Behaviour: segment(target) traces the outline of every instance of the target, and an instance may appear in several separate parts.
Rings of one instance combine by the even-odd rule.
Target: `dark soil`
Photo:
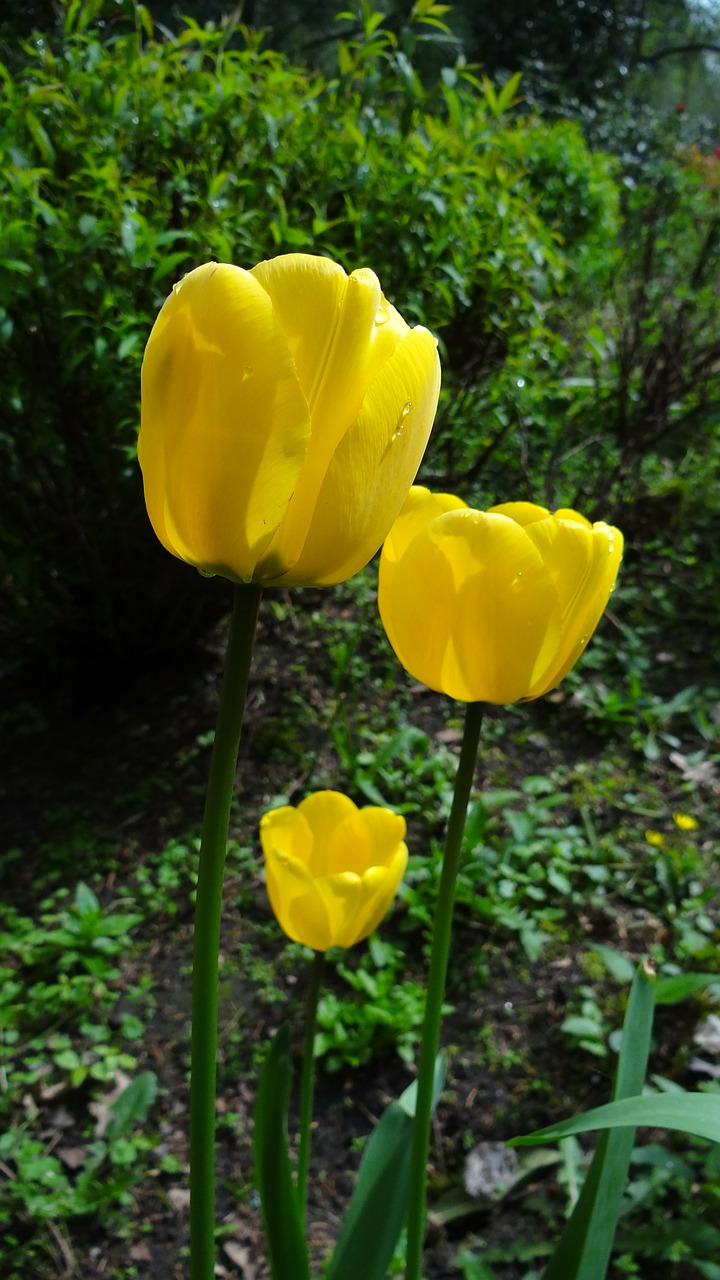
[[[40,709],[31,684],[16,699],[15,732],[3,742],[0,848],[22,848],[22,857],[6,859],[5,899],[31,913],[41,890],[100,874],[99,895],[110,902],[124,878],[171,837],[200,826],[209,748],[197,744],[214,727],[224,635],[223,625],[182,669],[106,669],[97,659],[57,688]],[[454,1010],[443,1030],[450,1057],[447,1085],[436,1115],[431,1168],[431,1204],[462,1181],[466,1152],[478,1142],[499,1141],[608,1099],[610,1066],[569,1051],[560,1030],[567,1001],[583,978],[578,958],[582,948],[549,950],[531,967],[514,941],[493,952],[493,977],[484,984],[467,978],[464,943],[478,925],[459,917],[449,991]],[[254,1280],[267,1276],[258,1204],[252,1189],[251,1126],[257,1057],[280,1019],[290,1015],[298,1026],[306,973],[280,954],[258,864],[255,874],[229,872],[224,909],[218,1159],[218,1216],[223,1228],[219,1275]],[[180,1159],[181,1175],[149,1177],[133,1194],[130,1238],[117,1239],[89,1222],[73,1236],[71,1257],[58,1247],[56,1275],[88,1280],[125,1274],[131,1261],[140,1279],[187,1280],[187,1088],[192,914],[186,901],[174,917],[146,921],[122,979],[150,969],[155,1008],[147,1017],[141,1067],[155,1071],[161,1091],[151,1119],[165,1152]],[[343,785],[340,765],[328,731],[327,659],[318,625],[306,636],[293,599],[281,621],[263,606],[240,756],[232,836],[255,847],[258,817],[278,793],[296,802],[309,787]],[[339,1230],[363,1143],[383,1108],[413,1077],[397,1055],[387,1055],[360,1069],[318,1073],[310,1186],[309,1239],[317,1265]],[[497,1249],[523,1238],[541,1240],[565,1203],[550,1169],[523,1187],[522,1196],[481,1203],[448,1224],[431,1215],[426,1273],[433,1280],[460,1276],[455,1260],[461,1242],[476,1238]],[[528,732],[490,738],[485,767],[493,786],[517,784],[524,776],[597,755],[598,744],[564,706],[560,699],[507,715]],[[432,744],[447,740],[448,701],[406,684],[400,692]],[[611,923],[589,917],[578,922],[578,938],[595,934],[612,943],[611,928],[623,930],[640,952],[658,925],[649,917]],[[269,999],[243,972],[242,956],[248,943],[275,968],[277,990],[286,1000]],[[673,1071],[686,1028],[668,1018],[662,1028],[662,1069]],[[355,714],[362,719],[384,697],[370,684],[361,691]],[[408,970],[421,978],[425,968],[417,938],[408,948]],[[73,831],[90,834],[70,866],[67,851]],[[347,607],[340,594],[320,597],[323,608],[341,615]],[[430,833],[413,829],[410,837],[417,853]],[[510,1280],[526,1275],[525,1265],[502,1273]],[[561,716],[568,721],[564,735],[551,730]],[[305,593],[303,608],[317,608],[314,593]],[[363,658],[372,670],[373,646],[369,643]],[[402,929],[401,908],[390,928]],[[611,809],[598,820],[612,823]]]

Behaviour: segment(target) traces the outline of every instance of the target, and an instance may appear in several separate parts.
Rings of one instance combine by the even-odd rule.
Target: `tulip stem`
[[[254,585],[236,586],[204,812],[196,903],[193,957],[190,1109],[190,1230],[191,1280],[213,1280],[215,1269],[215,1111],[219,949],[223,878],[231,806],[253,645],[262,589]]]
[[[306,1001],[305,1032],[302,1072],[299,1129],[299,1143],[296,1185],[301,1218],[304,1227],[306,1215],[306,1191],[309,1162],[314,1086],[314,1046],[319,994],[324,971],[325,952],[314,952]]]
[[[473,782],[484,707],[482,702],[467,704],[463,741],[456,777],[453,801],[446,834],[441,877],[435,911],[418,1077],[418,1085],[411,1155],[405,1280],[421,1280],[426,1214],[427,1163],[429,1147],[435,1062],[438,1050],[451,936],[456,881],[461,859],[462,843],[468,804]]]

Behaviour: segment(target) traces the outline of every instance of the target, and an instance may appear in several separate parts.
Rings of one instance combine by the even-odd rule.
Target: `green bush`
[[[156,545],[145,516],[135,453],[140,359],[152,320],[174,280],[208,257],[249,265],[275,253],[301,250],[330,254],[348,267],[372,264],[389,296],[410,321],[421,320],[437,332],[444,347],[448,406],[458,392],[542,344],[550,302],[588,275],[583,246],[612,237],[617,193],[604,158],[591,156],[574,126],[520,120],[511,113],[516,83],[497,93],[459,69],[448,69],[430,96],[393,40],[367,13],[365,38],[340,47],[340,72],[330,81],[291,66],[245,31],[245,48],[229,49],[232,30],[204,30],[191,21],[177,38],[153,39],[145,10],[137,10],[149,29],[109,35],[90,21],[101,4],[70,5],[63,34],[30,39],[11,68],[0,66],[4,89],[0,118],[0,391],[3,407],[0,454],[6,489],[0,526],[0,639],[6,663],[19,643],[50,646],[61,632],[97,637],[120,652],[185,640],[209,602],[225,603],[221,589],[210,590]],[[452,413],[444,414],[437,438],[452,429]],[[483,428],[476,423],[464,434],[471,442]]]

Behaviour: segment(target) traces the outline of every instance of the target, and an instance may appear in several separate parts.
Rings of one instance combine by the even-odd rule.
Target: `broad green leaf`
[[[695,1093],[675,1093],[623,1099],[591,1110],[578,1116],[527,1135],[517,1137],[509,1141],[509,1146],[529,1146],[540,1145],[574,1134],[598,1130],[645,1126],[679,1131],[720,1143],[720,1096]]]
[[[144,1121],[157,1093],[157,1077],[153,1071],[146,1071],[137,1076],[121,1093],[112,1107],[113,1117],[107,1127],[107,1138],[114,1139],[127,1135],[138,1125]]]
[[[660,1004],[674,1004],[701,990],[711,986],[720,987],[720,975],[708,973],[686,973],[658,979],[656,991],[656,1002]]]
[[[260,1079],[254,1115],[253,1147],[258,1190],[260,1198],[273,1280],[310,1280],[307,1250],[288,1150],[287,1118],[292,1076],[289,1028],[286,1024],[280,1028],[268,1049]]]
[[[543,1280],[593,1280],[605,1274],[611,1253],[636,1131],[629,1129],[602,1133],[580,1196],[546,1268]],[[642,966],[634,976],[624,1023],[613,1097],[617,1100],[639,1096],[644,1084],[650,1047],[654,1008],[654,974]]]
[[[602,960],[607,970],[616,981],[623,984],[632,982],[635,974],[635,965],[623,953],[602,944],[595,944],[592,949]]]
[[[385,1280],[407,1209],[413,1122],[417,1088],[413,1083],[400,1097],[386,1108],[371,1136],[361,1162],[355,1188],[325,1280]],[[436,1058],[433,1085],[433,1105],[435,1105],[444,1081],[445,1057],[441,1054]]]

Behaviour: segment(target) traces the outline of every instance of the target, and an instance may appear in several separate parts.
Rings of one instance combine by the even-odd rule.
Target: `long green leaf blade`
[[[417,1087],[414,1083],[386,1108],[371,1136],[362,1159],[353,1195],[325,1280],[385,1280],[407,1209],[413,1122]],[[440,1053],[436,1059],[433,1086],[433,1105],[435,1105],[444,1081],[445,1056]]]
[[[695,1093],[653,1095],[624,1099],[594,1109],[570,1119],[509,1141],[508,1146],[528,1146],[539,1145],[575,1134],[590,1131],[645,1126],[679,1131],[720,1143],[720,1096]]]
[[[362,1160],[353,1196],[325,1280],[384,1280],[406,1214],[413,1118],[394,1100],[384,1111],[370,1139]]]
[[[287,1119],[292,1077],[289,1026],[283,1025],[271,1043],[265,1059],[259,1084],[254,1116],[253,1146],[257,1179],[273,1280],[310,1280],[308,1257],[288,1149]]]
[[[543,1280],[595,1280],[605,1274],[610,1258],[636,1131],[629,1128],[602,1133],[579,1199],[546,1268]],[[623,1027],[621,1047],[613,1096],[615,1100],[640,1095],[647,1072],[654,1010],[654,974],[643,966],[635,973]]]

